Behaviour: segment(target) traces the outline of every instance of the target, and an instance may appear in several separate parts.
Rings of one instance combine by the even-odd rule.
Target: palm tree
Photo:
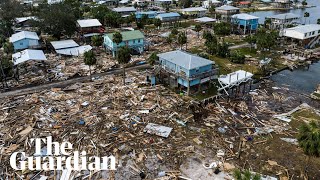
[[[305,23],[306,25],[306,20],[310,15],[310,13],[309,12],[305,12],[304,15],[305,19]]]
[[[113,39],[112,40],[115,44],[116,42],[116,53],[117,51],[118,45],[122,42],[123,38],[121,33],[120,32],[115,32],[113,35]]]
[[[123,82],[125,86],[125,65],[130,62],[131,58],[130,49],[126,46],[120,48],[117,54],[117,59],[118,63],[122,65],[123,71]]]
[[[93,51],[91,50],[84,53],[84,63],[89,66],[89,67],[90,77],[91,75],[91,66],[96,64],[97,60]]]
[[[180,45],[180,49],[182,50],[182,46],[187,43],[187,37],[185,33],[183,32],[182,32],[178,34],[178,36],[177,40],[179,45]]]
[[[312,121],[308,124],[303,124],[299,129],[298,139],[299,145],[303,150],[306,155],[308,155],[307,162],[308,165],[309,163],[310,157],[319,157],[320,155],[320,123],[318,122]]]

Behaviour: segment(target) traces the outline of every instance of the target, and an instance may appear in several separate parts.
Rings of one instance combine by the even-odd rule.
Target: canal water
[[[320,85],[320,62],[310,65],[309,69],[303,67],[293,70],[295,71],[285,70],[280,72],[272,76],[270,80],[273,80],[273,85],[280,87],[286,87],[294,91],[305,94],[309,94],[313,92],[316,88],[319,83]],[[265,20],[265,17],[278,14],[290,12],[301,16],[300,21],[301,25],[305,22],[305,18],[303,17],[305,12],[310,12],[310,17],[306,19],[306,25],[311,23],[316,24],[318,19],[320,19],[320,0],[307,0],[308,5],[312,5],[317,7],[299,9],[295,9],[280,11],[261,11],[248,13],[260,17],[259,22],[261,24],[263,24]]]
[[[278,14],[285,13],[289,13],[287,12],[293,13],[297,15],[300,15],[300,23],[303,24],[306,22],[306,24],[316,24],[318,19],[320,18],[320,0],[307,0],[309,6],[310,5],[316,6],[316,7],[300,9],[283,10],[279,11],[261,11],[248,13],[259,17],[260,17],[259,22],[260,24],[264,24],[265,18],[265,17]],[[306,18],[306,19],[303,17],[305,12],[309,12],[310,13],[310,17]],[[299,0],[301,1],[303,0]]]
[[[320,62],[318,62],[311,65],[310,65],[309,69],[306,67],[301,67],[292,71],[288,70],[286,70],[279,72],[279,73],[272,76],[271,79],[272,80],[274,85],[278,87],[286,87],[289,89],[299,93],[308,94],[312,93],[316,88],[319,83],[320,85]]]

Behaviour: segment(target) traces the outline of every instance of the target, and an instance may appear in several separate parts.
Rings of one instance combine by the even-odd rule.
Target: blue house
[[[259,17],[251,15],[244,13],[240,13],[242,14],[236,14],[232,16],[231,20],[232,24],[237,25],[239,30],[241,34],[252,33],[252,32],[257,30],[258,29],[259,21],[258,23]]]
[[[169,73],[171,78],[172,76],[176,82],[178,86],[182,87],[187,88],[188,95],[191,89],[189,88],[197,85],[201,87],[201,84],[207,83],[213,79],[216,79],[216,72],[215,65],[214,61],[209,60],[189,53],[179,50],[168,52],[167,53],[158,54],[160,65],[161,63],[161,69]]]
[[[145,38],[142,32],[138,30],[133,30],[135,31],[125,31],[121,32],[122,36],[122,42],[118,44],[117,45],[114,41],[113,43],[113,37],[114,33],[111,33],[104,35],[104,47],[108,50],[112,52],[113,57],[115,57],[115,54],[116,52],[120,47],[127,46],[132,49],[139,53],[142,53],[144,50],[144,38]]]
[[[169,13],[165,13],[157,15],[156,18],[157,18],[164,22],[177,21],[180,19],[180,14],[175,12],[171,12]]]
[[[143,12],[137,12],[135,13],[136,19],[141,19],[144,15],[148,17],[150,19],[154,19],[158,14],[158,12],[156,11],[147,11]]]
[[[12,35],[9,39],[9,43],[10,42],[13,44],[15,52],[17,50],[29,49],[36,48],[39,46],[39,39],[38,35],[34,32],[25,31],[21,31],[21,32],[16,33]]]

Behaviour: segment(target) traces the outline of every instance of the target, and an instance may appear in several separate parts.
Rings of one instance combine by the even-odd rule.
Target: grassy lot
[[[245,55],[249,55],[256,58],[260,57],[262,55],[257,54],[257,50],[253,48],[251,49],[250,47],[246,47],[244,48],[235,49],[232,51],[238,51],[243,54]]]
[[[253,73],[257,73],[259,70],[260,69],[256,66],[255,66],[248,64],[237,64],[230,62],[227,58],[223,58],[215,56],[209,56],[211,60],[215,61],[216,64],[219,65],[220,70],[220,74],[226,74],[239,70],[244,70]]]
[[[227,36],[223,38],[224,41],[232,45],[237,45],[245,43],[245,41],[244,40],[239,38],[240,37],[232,36]]]

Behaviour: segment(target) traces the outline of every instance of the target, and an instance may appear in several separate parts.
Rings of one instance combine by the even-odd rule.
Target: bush
[[[230,61],[234,63],[240,64],[244,64],[245,62],[245,55],[244,55],[241,53],[237,51],[233,52],[232,52],[230,56]]]

